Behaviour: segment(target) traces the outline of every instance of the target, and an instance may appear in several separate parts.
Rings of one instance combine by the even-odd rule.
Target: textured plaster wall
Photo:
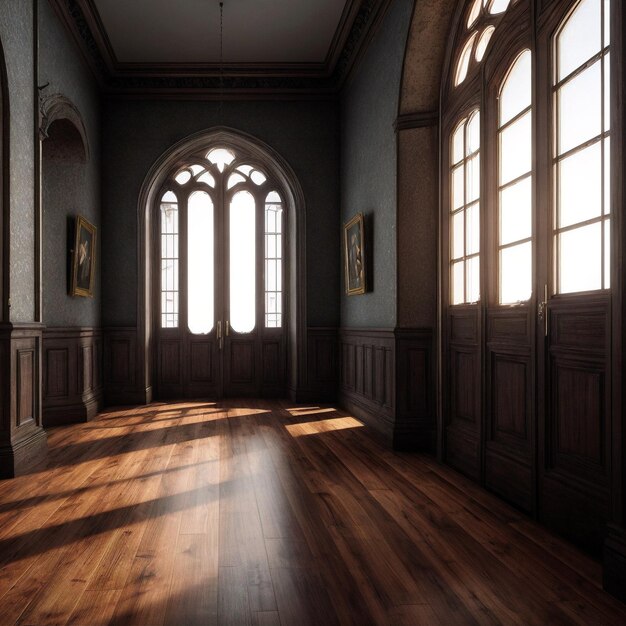
[[[138,266],[137,251],[137,206],[140,189],[151,166],[170,146],[194,133],[219,125],[227,126],[254,136],[271,146],[290,164],[299,180],[306,200],[307,274],[307,309],[309,326],[336,326],[339,321],[337,295],[339,288],[339,249],[336,235],[339,224],[338,199],[338,110],[335,102],[266,101],[224,102],[221,120],[217,102],[131,100],[110,100],[105,103],[103,113],[103,190],[102,266],[103,320],[105,325],[123,326],[136,324]]]
[[[40,46],[40,84],[50,83],[43,93],[48,94],[61,93],[75,105],[80,112],[87,131],[91,159],[86,163],[79,163],[71,159],[48,158],[55,146],[45,144],[52,139],[44,140],[42,185],[44,218],[43,223],[43,321],[49,326],[99,326],[101,321],[100,258],[96,259],[96,274],[94,299],[68,296],[67,251],[72,243],[67,241],[67,216],[83,215],[100,230],[100,109],[98,89],[92,76],[47,0],[39,0]],[[97,246],[98,257],[101,246]]]
[[[397,116],[402,64],[414,0],[393,0],[386,16],[363,58],[342,93],[341,119],[342,123],[341,150],[341,218],[344,223],[359,211],[365,215],[366,236],[371,262],[368,279],[369,289],[365,295],[347,297],[344,292],[344,277],[341,271],[341,325],[345,327],[394,327],[396,323],[396,192],[397,172],[396,139],[394,124]]]
[[[10,275],[11,320],[17,322],[28,322],[34,319],[34,195],[34,145],[33,16],[31,0],[3,0],[0,12],[0,38],[4,51],[7,70],[10,118],[10,170],[9,174],[10,196]]]

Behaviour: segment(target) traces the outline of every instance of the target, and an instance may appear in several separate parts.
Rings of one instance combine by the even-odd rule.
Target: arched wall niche
[[[86,128],[81,114],[77,107],[66,97],[61,94],[53,94],[41,98],[40,105],[40,135],[43,141],[49,138],[59,142],[67,143],[72,159],[76,158],[75,143],[80,140],[82,147],[82,161],[86,163],[90,157],[90,151]]]
[[[173,167],[180,161],[200,150],[216,147],[223,147],[245,152],[258,162],[263,163],[268,172],[281,184],[288,216],[287,282],[288,286],[288,384],[293,395],[306,379],[306,209],[303,191],[291,166],[270,146],[250,135],[228,127],[216,127],[190,135],[170,147],[153,165],[145,178],[139,195],[138,210],[138,239],[139,281],[137,311],[137,329],[139,340],[139,362],[137,367],[139,378],[145,391],[145,401],[149,402],[152,397],[153,373],[152,369],[153,318],[154,314],[151,297],[153,276],[151,261],[153,214],[156,196]]]

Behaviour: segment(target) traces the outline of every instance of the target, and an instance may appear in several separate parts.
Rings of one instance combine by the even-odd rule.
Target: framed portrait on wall
[[[351,295],[365,294],[366,289],[366,266],[364,230],[364,221],[362,213],[358,213],[348,222],[344,226],[344,252],[345,274],[346,294]]]
[[[96,227],[81,216],[77,216],[75,227],[74,246],[72,252],[72,261],[71,284],[70,295],[74,296],[93,297],[93,288],[95,271],[96,251]]]

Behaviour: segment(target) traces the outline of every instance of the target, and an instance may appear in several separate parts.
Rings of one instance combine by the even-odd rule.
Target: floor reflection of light
[[[295,416],[301,416],[318,414],[327,413],[332,413],[337,411],[337,409],[333,408],[307,407],[297,409],[287,409],[291,414]]]
[[[331,431],[350,429],[363,427],[362,423],[355,419],[350,417],[344,417],[340,418],[328,419],[314,422],[305,422],[297,424],[290,424],[284,426],[293,437],[313,435]]]

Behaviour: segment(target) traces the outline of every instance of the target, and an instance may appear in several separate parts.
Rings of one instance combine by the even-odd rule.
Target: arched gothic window
[[[557,509],[590,506],[596,511],[607,511],[610,396],[604,381],[610,380],[611,244],[611,118],[616,110],[611,87],[611,13],[617,8],[611,0],[560,0],[538,3],[527,0],[469,0],[459,9],[442,89],[442,307],[443,450],[446,461],[590,548],[599,548],[603,529],[601,515],[584,520],[582,527],[573,531]]]
[[[258,369],[271,361],[284,372],[284,263],[285,237],[284,195],[277,181],[273,180],[264,166],[248,156],[226,146],[216,146],[188,158],[172,170],[158,197],[158,233],[155,253],[160,270],[157,301],[158,389],[161,396],[236,393],[260,394]]]

